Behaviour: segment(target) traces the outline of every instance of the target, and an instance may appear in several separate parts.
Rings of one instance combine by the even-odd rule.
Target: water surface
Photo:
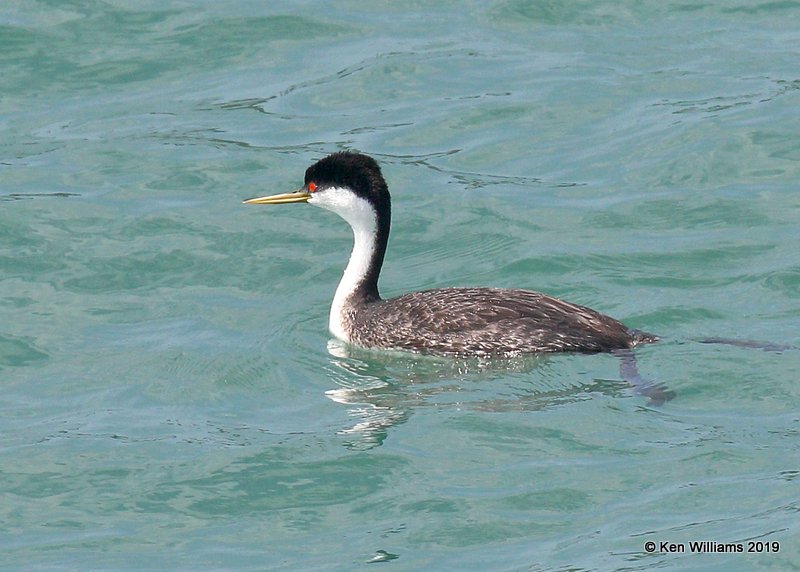
[[[348,570],[365,568],[483,570],[787,569],[800,566],[799,354],[697,342],[709,336],[799,345],[800,79],[797,62],[799,4],[792,2],[441,2],[293,2],[53,2],[28,0],[0,7],[0,496],[0,567],[10,570],[264,570]],[[484,363],[356,351],[329,343],[327,309],[350,248],[350,232],[333,214],[303,206],[243,207],[242,198],[294,189],[311,162],[340,148],[364,151],[380,160],[394,194],[394,228],[381,287],[385,295],[452,284],[527,287],[591,306],[664,338],[636,352],[642,376],[668,385],[677,397],[656,408],[625,385],[613,356],[562,356]],[[778,554],[646,553],[646,542],[700,542],[778,542]]]

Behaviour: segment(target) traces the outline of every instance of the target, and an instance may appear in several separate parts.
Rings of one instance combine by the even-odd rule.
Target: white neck
[[[377,220],[374,210],[366,200],[360,198],[348,189],[332,188],[314,194],[308,202],[337,213],[350,224],[354,235],[354,245],[349,260],[335,294],[332,302],[329,319],[329,331],[340,340],[350,341],[349,322],[346,311],[348,299],[364,279],[369,269],[369,265],[376,247]]]

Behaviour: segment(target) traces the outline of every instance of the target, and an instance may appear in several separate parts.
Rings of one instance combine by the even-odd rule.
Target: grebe
[[[353,152],[338,152],[323,158],[306,170],[303,187],[294,192],[245,200],[245,204],[276,204],[304,202],[333,211],[350,223],[354,236],[353,250],[332,302],[328,327],[335,337],[357,346],[461,357],[505,357],[546,352],[576,352],[591,353],[629,349],[639,344],[657,341],[657,336],[629,328],[617,320],[591,309],[528,290],[472,287],[432,289],[410,293],[386,300],[381,298],[378,288],[378,278],[384,259],[390,230],[391,208],[390,196],[379,166],[372,157]]]

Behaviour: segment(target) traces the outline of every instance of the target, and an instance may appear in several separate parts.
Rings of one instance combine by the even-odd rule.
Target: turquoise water
[[[11,570],[636,570],[787,569],[800,567],[800,354],[698,343],[711,336],[800,345],[800,192],[800,28],[797,2],[439,2],[146,2],[26,0],[0,6],[0,568]],[[528,287],[596,308],[664,338],[636,352],[643,377],[667,384],[677,397],[658,408],[625,387],[614,356],[566,356],[483,364],[358,351],[332,344],[326,331],[328,306],[350,248],[350,231],[335,215],[305,206],[244,207],[241,199],[293,189],[313,160],[344,147],[378,157],[394,193],[395,224],[382,285],[385,296],[425,287],[476,285]],[[741,543],[764,541],[775,553],[690,553],[689,541]],[[670,554],[661,541],[686,548]]]

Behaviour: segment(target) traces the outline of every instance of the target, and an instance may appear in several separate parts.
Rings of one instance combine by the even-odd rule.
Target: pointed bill
[[[294,192],[274,195],[254,198],[243,201],[244,204],[279,204],[301,202],[307,202],[310,196],[310,195],[306,189],[300,189]]]

